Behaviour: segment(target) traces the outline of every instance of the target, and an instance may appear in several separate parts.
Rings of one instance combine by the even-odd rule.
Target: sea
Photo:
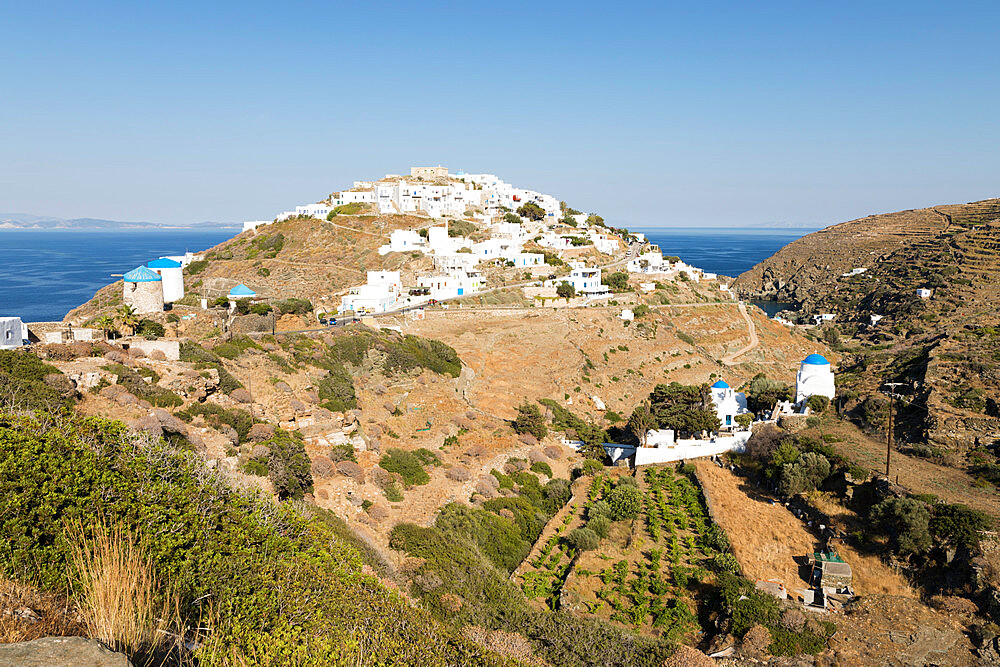
[[[206,250],[234,236],[238,230],[170,230],[70,231],[0,230],[0,316],[19,316],[24,322],[61,320],[68,311],[90,299],[98,289],[117,280],[116,276],[158,257]],[[815,230],[804,229],[686,228],[634,228],[660,247],[664,255],[677,255],[687,263],[721,275],[736,276],[772,254],[791,241]]]
[[[118,231],[64,230],[0,230],[0,316],[16,316],[27,322],[62,320],[67,312],[92,298],[97,290],[120,279],[112,274],[123,274],[139,265],[166,255],[175,255],[206,250],[236,235],[240,230],[122,230]]]

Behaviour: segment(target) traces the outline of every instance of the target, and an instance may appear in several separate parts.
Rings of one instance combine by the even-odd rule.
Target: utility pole
[[[890,473],[890,468],[891,452],[894,438],[893,431],[893,406],[896,395],[895,391],[896,387],[906,384],[901,382],[888,382],[883,385],[889,387],[889,392],[883,392],[888,395],[890,399],[889,407],[888,420],[887,446],[886,463],[886,476],[891,482]]]

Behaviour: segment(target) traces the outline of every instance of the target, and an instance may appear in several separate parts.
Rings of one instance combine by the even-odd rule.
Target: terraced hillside
[[[844,354],[839,378],[844,406],[865,405],[864,425],[874,431],[885,429],[885,406],[876,392],[885,381],[900,381],[905,395],[897,434],[910,450],[966,468],[986,480],[998,481],[994,444],[1000,439],[1000,313],[995,305],[1000,302],[1000,198],[962,205],[951,205],[870,217],[837,225],[796,241],[738,278],[735,285],[743,296],[786,299],[800,306],[800,322],[817,313],[835,313],[836,321],[817,331]],[[865,268],[863,273],[848,275],[854,268]],[[930,290],[930,295],[918,296],[918,289]]]

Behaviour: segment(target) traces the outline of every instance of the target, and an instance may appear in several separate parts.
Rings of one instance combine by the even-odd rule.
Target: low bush
[[[364,557],[317,508],[309,519],[290,506],[248,496],[230,488],[194,454],[175,453],[156,441],[138,443],[121,423],[92,418],[29,418],[0,415],[0,535],[0,575],[53,591],[71,591],[70,547],[64,530],[67,522],[81,520],[89,538],[96,515],[125,528],[143,545],[156,571],[178,595],[182,622],[193,628],[204,615],[203,600],[212,599],[212,633],[198,638],[194,659],[206,667],[227,664],[230,656],[252,656],[255,664],[329,665],[370,661],[382,664],[498,664],[502,663],[382,586],[378,579],[361,573]]]
[[[157,407],[171,408],[182,405],[183,401],[177,394],[156,384],[159,379],[155,372],[148,369],[141,369],[142,373],[121,364],[109,364],[102,368],[118,376],[118,384],[140,399],[145,400]],[[143,377],[149,377],[153,380],[147,383]]]
[[[430,477],[426,471],[420,457],[411,452],[396,448],[392,448],[380,460],[379,465],[387,471],[398,473],[402,478],[405,484],[409,486],[429,484]]]
[[[39,410],[57,411],[61,408],[70,406],[73,402],[72,396],[66,392],[60,391],[45,381],[45,377],[53,374],[63,375],[57,368],[45,363],[34,354],[24,350],[0,350],[0,409],[24,410],[28,411]]]

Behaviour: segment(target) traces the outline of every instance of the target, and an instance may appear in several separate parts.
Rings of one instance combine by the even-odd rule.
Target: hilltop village
[[[56,323],[0,318],[0,394],[11,458],[73,461],[85,469],[2,459],[0,474],[35,477],[53,496],[38,499],[21,483],[10,507],[38,507],[27,520],[0,520],[25,548],[0,553],[14,564],[2,605],[65,634],[87,634],[66,613],[66,573],[74,553],[61,516],[99,510],[144,536],[177,592],[178,617],[156,635],[180,638],[171,648],[149,639],[121,650],[212,662],[220,651],[265,662],[591,665],[772,664],[974,664],[1000,660],[996,490],[957,467],[948,468],[887,446],[875,409],[860,395],[856,353],[826,332],[838,322],[820,302],[777,320],[739,297],[747,281],[706,272],[595,213],[584,213],[550,195],[509,185],[493,175],[454,173],[438,165],[364,182],[265,220],[247,221],[240,235],[204,252],[148,259]],[[28,621],[16,620],[19,636],[32,636]],[[982,465],[991,465],[992,450],[982,445]]]

